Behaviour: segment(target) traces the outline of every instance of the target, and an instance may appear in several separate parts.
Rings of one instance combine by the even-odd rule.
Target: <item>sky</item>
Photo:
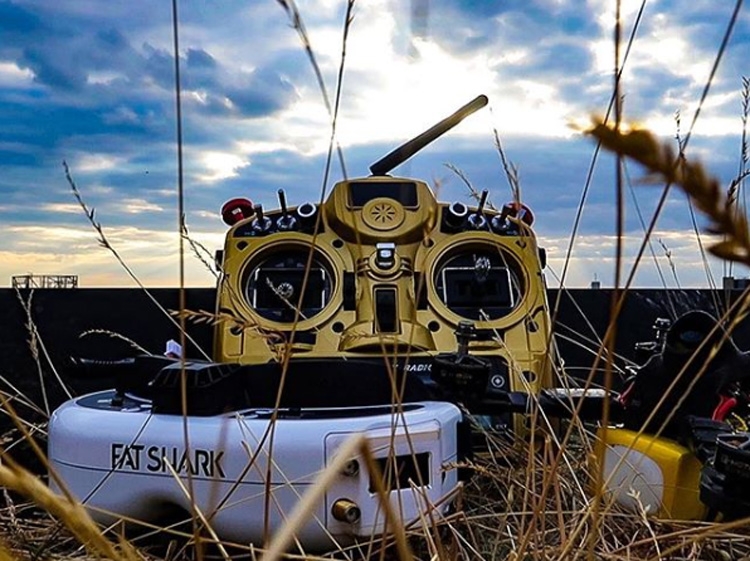
[[[588,286],[594,279],[609,287],[615,279],[616,213],[615,162],[609,154],[597,157],[576,237],[571,235],[596,145],[580,129],[607,109],[613,91],[615,1],[611,0],[356,0],[347,42],[337,133],[349,178],[367,176],[369,164],[482,93],[490,103],[392,173],[424,179],[437,189],[439,200],[471,202],[469,191],[451,167],[460,170],[477,190],[487,189],[497,206],[512,198],[495,143],[495,132],[520,179],[522,199],[534,210],[536,232],[549,257],[548,284],[558,286],[568,250],[572,257],[563,283],[570,287]],[[179,279],[176,117],[171,1],[167,0],[0,0],[0,285],[9,286],[12,274],[77,274],[81,287],[135,285],[109,250],[101,247],[64,174],[63,160],[110,244],[146,286],[176,286]],[[221,247],[226,229],[218,212],[227,199],[244,196],[269,208],[276,205],[276,190],[284,188],[290,205],[316,200],[345,174],[335,161],[327,185],[322,184],[332,123],[311,64],[287,11],[278,0],[182,0],[178,1],[186,221],[191,239],[211,252]],[[621,78],[625,120],[647,127],[667,142],[687,135],[736,3],[711,0],[622,0],[623,47],[643,9]],[[750,11],[742,10],[689,140],[687,158],[699,160],[726,188],[742,169],[743,76],[749,76]],[[684,195],[673,189],[633,280],[638,287],[703,287],[709,283],[700,248],[711,241],[696,234],[707,223],[699,214],[693,219]],[[334,100],[341,57],[346,0],[296,0],[330,100]],[[643,171],[631,164],[626,167],[624,276],[628,275],[662,188],[644,183]],[[213,286],[214,275],[187,247],[185,261],[187,286]],[[713,283],[728,272],[721,262],[709,260]],[[735,266],[733,275],[746,278],[748,271]]]

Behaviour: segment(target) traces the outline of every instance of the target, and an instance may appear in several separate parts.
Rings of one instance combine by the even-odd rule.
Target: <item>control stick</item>
[[[288,211],[285,193],[283,189],[279,189],[278,192],[279,205],[281,210],[281,215],[277,220],[276,225],[279,231],[291,231],[297,229],[297,219],[291,214]]]

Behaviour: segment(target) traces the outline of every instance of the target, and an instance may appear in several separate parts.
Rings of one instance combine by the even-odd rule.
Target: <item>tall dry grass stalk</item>
[[[675,286],[679,289],[681,288],[679,280],[675,263],[672,257],[672,251],[660,237],[657,241],[661,247],[667,260],[675,282]]]
[[[30,290],[26,299],[24,299],[19,288],[15,288],[16,296],[26,316],[26,322],[25,326],[29,336],[28,340],[28,346],[37,369],[44,410],[47,417],[50,415],[49,401],[47,395],[47,382],[42,364],[42,355],[47,366],[53,374],[55,380],[63,391],[68,397],[72,397],[69,389],[62,379],[49,354],[35,322],[33,316],[32,306],[34,291]]]
[[[182,231],[181,235],[184,240],[187,241],[196,259],[197,259],[202,263],[204,267],[215,279],[219,278],[222,272],[214,259],[210,250],[190,235],[187,225],[184,221],[181,225]]]
[[[346,49],[348,35],[353,19],[354,0],[347,0],[345,21],[342,38],[342,54],[339,68],[335,100],[332,106],[324,78],[303,19],[299,10],[294,0],[276,0],[286,13],[293,28],[298,34],[302,46],[312,67],[324,103],[332,122],[332,129],[329,148],[329,162],[326,167],[329,168],[331,151],[334,145],[338,156],[343,175],[346,177],[346,167],[343,152],[335,137],[336,123],[341,97]]]
[[[45,511],[55,517],[65,525],[77,539],[79,543],[96,556],[115,561],[129,561],[142,559],[126,540],[121,540],[117,547],[105,537],[97,526],[91,519],[81,504],[75,500],[54,494],[40,479],[14,462],[10,462],[5,457],[4,464],[0,466],[0,485],[24,495]]]
[[[70,169],[67,162],[63,161],[63,166],[66,179],[76,200],[81,208],[90,224],[96,232],[99,245],[109,251],[128,275],[145,294],[158,309],[166,316],[181,333],[185,331],[180,325],[172,316],[158,301],[145,286],[136,274],[116,249],[107,238],[102,225],[96,218],[96,209],[88,206],[84,200],[80,191],[72,176]],[[186,333],[186,337],[206,359],[210,359],[209,355]]]
[[[396,538],[397,547],[400,559],[405,560],[413,559],[398,516],[394,512],[383,483],[382,475],[369,449],[364,435],[359,434],[351,437],[341,445],[334,459],[318,477],[310,489],[302,498],[289,517],[286,523],[274,538],[262,557],[260,561],[276,561],[290,545],[295,534],[310,517],[310,513],[324,496],[327,489],[338,476],[345,464],[356,454],[360,454],[364,459],[370,473],[372,473],[377,495],[386,518],[386,525]]]
[[[343,89],[343,82],[349,34],[353,23],[355,0],[346,0],[341,42],[341,52],[336,81],[334,105],[331,104],[324,79],[303,20],[294,0],[276,0],[286,13],[299,38],[314,72],[324,103],[330,117],[330,131],[328,147],[320,192],[319,203],[320,208],[324,201],[331,170],[334,147],[339,159],[342,174],[345,179],[347,175],[343,152],[336,138],[338,121]],[[296,312],[292,325],[290,338],[281,359],[282,369],[279,387],[269,428],[263,438],[268,438],[269,454],[273,455],[276,422],[278,417],[278,411],[282,398],[297,325],[301,318],[301,308],[308,282],[317,240],[318,225],[322,219],[322,213],[318,212],[316,218],[316,225],[308,254],[305,271],[301,285],[299,298],[295,306]],[[265,541],[269,540],[268,515],[271,507],[270,503],[271,461],[267,465],[265,492],[265,516],[266,526],[264,530]]]
[[[19,289],[16,289],[16,295],[19,302],[24,310],[26,317],[26,328],[29,335],[28,342],[28,346],[37,369],[37,372],[44,411],[48,418],[50,414],[49,402],[47,396],[47,387],[41,362],[39,353],[40,339],[36,325],[32,317],[31,307],[34,293],[32,289],[29,293],[28,298],[24,300]]]
[[[493,135],[495,147],[501,161],[511,193],[512,201],[521,202],[521,186],[518,167],[513,162],[509,160],[501,140],[499,132],[497,128],[493,127]]]

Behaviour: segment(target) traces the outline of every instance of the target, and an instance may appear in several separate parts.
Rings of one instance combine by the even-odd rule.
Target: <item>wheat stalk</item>
[[[690,161],[683,156],[677,156],[671,145],[660,141],[649,131],[638,128],[623,132],[599,119],[595,119],[593,127],[584,132],[600,141],[604,148],[640,163],[649,173],[649,179],[658,179],[667,183],[677,185],[686,193],[692,202],[711,222],[706,230],[710,233],[724,235],[725,239],[714,243],[708,248],[711,253],[720,258],[750,266],[750,237],[746,215],[735,213],[733,204],[721,188],[718,180],[708,175],[700,163]]]
[[[251,331],[256,334],[264,338],[271,344],[276,344],[283,343],[286,339],[282,332],[274,331],[261,328],[257,323],[246,320],[231,313],[225,312],[211,312],[204,310],[196,310],[185,309],[183,310],[174,310],[170,311],[171,316],[180,317],[198,324],[218,325],[223,324],[230,324],[238,329]]]
[[[119,333],[104,329],[90,329],[80,333],[78,338],[83,338],[91,335],[100,334],[106,335],[111,338],[122,340],[135,350],[146,355],[154,355],[150,352],[133,340]]]

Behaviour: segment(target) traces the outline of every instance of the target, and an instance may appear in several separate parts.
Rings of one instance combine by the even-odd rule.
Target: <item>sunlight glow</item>
[[[15,227],[0,227],[0,235],[6,243],[0,253],[0,277],[7,279],[14,275],[31,273],[38,274],[75,274],[80,276],[80,285],[85,287],[102,286],[136,286],[108,250],[99,246],[95,234],[90,229],[59,226],[19,226]],[[130,227],[106,227],[107,238],[137,275],[149,286],[175,286],[178,281],[177,233]],[[213,286],[215,279],[200,261],[192,255],[186,255],[187,286]],[[189,236],[211,250],[222,245],[223,233],[193,232]]]
[[[34,74],[30,69],[20,67],[14,63],[10,62],[0,61],[0,87],[9,87],[27,84],[33,80]]]
[[[211,152],[205,152],[199,157],[206,171],[198,176],[201,181],[208,182],[213,182],[238,176],[238,170],[250,165],[250,162],[242,157],[231,153],[209,151]]]
[[[114,169],[123,164],[126,159],[108,154],[85,153],[76,157],[74,162],[71,166],[71,172],[99,172]]]

